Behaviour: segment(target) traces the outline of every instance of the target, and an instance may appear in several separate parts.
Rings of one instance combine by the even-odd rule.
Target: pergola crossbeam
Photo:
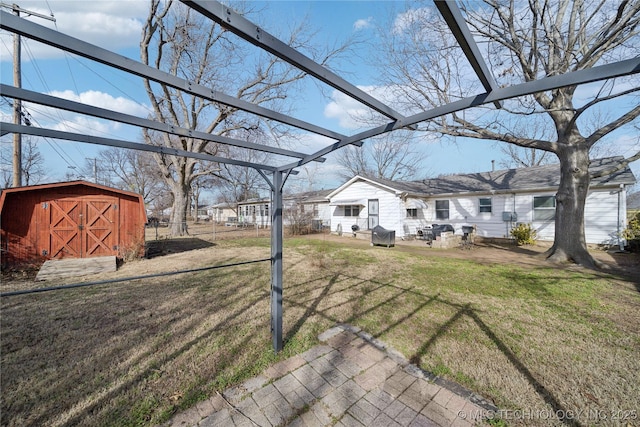
[[[233,10],[219,2],[210,0],[181,0],[181,1],[229,30],[246,41],[274,55],[332,87],[344,93],[386,117],[403,122],[404,116],[357,87],[280,40]]]
[[[486,91],[490,92],[498,88],[498,86],[485,62],[460,10],[453,0],[436,0],[435,4],[451,31],[483,86]],[[499,101],[494,101],[495,108],[502,108],[502,103]]]
[[[31,91],[0,83],[0,93],[9,97],[29,102],[109,120],[180,136],[194,138],[237,147],[261,151],[290,157],[303,158],[307,156],[303,153],[260,144],[253,143],[210,133],[183,128],[178,126],[142,118],[110,110]],[[316,160],[323,162],[325,158],[320,158]]]
[[[178,156],[197,159],[212,162],[230,164],[238,166],[247,167],[269,171],[275,171],[277,168],[270,166],[210,155],[205,153],[198,153],[169,147],[150,145],[109,138],[100,137],[92,135],[80,134],[30,126],[21,125],[5,122],[0,122],[0,127],[3,132],[18,133],[49,138],[93,144],[97,145],[131,149],[167,155]]]
[[[344,135],[249,102],[242,99],[233,97],[198,84],[191,82],[89,43],[50,29],[0,10],[0,28],[7,30],[60,49],[138,76],[147,79],[163,84],[193,95],[216,102],[285,124],[334,139],[339,140],[345,137]]]
[[[640,57],[592,68],[544,78],[494,90],[489,93],[482,93],[474,96],[468,97],[407,117],[405,124],[409,126],[470,108],[537,93],[568,86],[583,84],[640,73]],[[403,127],[391,121],[390,123],[369,129],[344,139],[322,149],[295,163],[282,166],[281,170],[299,167],[331,152],[350,144],[395,130]]]

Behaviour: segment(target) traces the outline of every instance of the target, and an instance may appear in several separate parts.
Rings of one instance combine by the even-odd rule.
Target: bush
[[[518,245],[530,245],[535,244],[535,240],[537,236],[537,231],[531,227],[531,224],[520,223],[515,227],[511,230],[510,234],[515,238]]]
[[[629,249],[634,251],[640,249],[640,212],[637,212],[629,221],[627,228],[622,232],[622,236],[627,242]]]

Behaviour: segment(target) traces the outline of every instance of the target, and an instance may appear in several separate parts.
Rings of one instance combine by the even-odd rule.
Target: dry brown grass
[[[581,425],[619,425],[623,422],[593,419],[593,414],[619,414],[636,409],[640,396],[640,285],[618,276],[563,268],[505,263],[504,248],[490,256],[480,250],[465,256],[481,258],[481,262],[456,258],[470,251],[434,251],[424,248],[375,248],[345,240],[338,244],[325,237],[287,240],[285,252],[285,351],[277,356],[272,354],[269,333],[269,262],[105,286],[2,298],[1,364],[2,386],[1,425],[152,425],[226,387],[263,370],[268,364],[314,345],[317,334],[337,323],[352,323],[392,345],[425,369],[459,382],[495,402],[500,408],[523,410],[542,415],[560,411],[582,411]],[[268,239],[247,241],[217,240],[214,245],[125,264],[109,277],[123,277],[269,257]],[[509,425],[563,425],[558,420],[526,419],[506,419]]]

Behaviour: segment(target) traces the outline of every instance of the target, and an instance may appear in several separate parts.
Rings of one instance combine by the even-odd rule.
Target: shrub
[[[515,238],[518,245],[530,245],[535,244],[535,240],[537,236],[537,231],[531,227],[531,224],[520,223],[509,232]]]
[[[629,221],[627,228],[622,232],[622,237],[627,240],[627,244],[631,250],[636,250],[640,249],[640,212],[637,212]]]

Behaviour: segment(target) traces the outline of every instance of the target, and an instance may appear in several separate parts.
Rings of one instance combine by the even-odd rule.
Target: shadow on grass
[[[3,320],[2,389],[1,424],[44,425],[145,425],[160,415],[156,411],[172,411],[188,407],[205,397],[207,390],[255,368],[255,358],[245,361],[241,367],[234,369],[244,351],[260,355],[268,345],[268,292],[264,282],[264,268],[252,265],[245,276],[234,269],[192,275],[187,283],[171,281],[147,283],[133,282],[122,285],[35,295],[3,300],[3,314],[12,316]],[[202,352],[210,352],[205,365],[199,366]],[[238,286],[238,277],[247,278],[247,286]],[[20,393],[26,387],[32,387],[31,393]],[[173,409],[166,404],[169,399],[174,402]],[[229,379],[223,378],[228,368]],[[264,323],[264,328],[254,327]]]
[[[215,246],[215,243],[197,238],[175,238],[177,239],[154,240],[146,243],[146,258],[152,259],[156,257],[175,253],[179,253],[194,250],[207,248]]]
[[[287,299],[289,304],[303,311],[287,335],[287,339],[291,339],[309,319],[315,316],[325,319],[334,324],[343,323],[363,325],[367,316],[383,317],[393,313],[396,318],[388,323],[382,322],[368,331],[374,338],[379,338],[412,319],[420,323],[419,315],[437,303],[454,310],[454,314],[436,326],[435,330],[417,349],[409,358],[411,362],[420,367],[422,358],[433,346],[443,336],[466,317],[472,320],[480,332],[490,339],[513,366],[527,381],[544,402],[552,408],[555,414],[561,414],[559,421],[568,426],[581,426],[577,420],[562,415],[568,412],[557,398],[531,371],[516,355],[494,330],[482,320],[470,303],[462,304],[456,303],[443,298],[440,293],[430,295],[410,287],[397,286],[391,283],[362,278],[339,272],[334,272],[322,283],[315,280],[291,285],[295,289],[313,282],[313,288],[317,295],[313,298],[304,298],[304,293],[299,291],[293,296],[289,295]],[[338,298],[339,302],[331,304],[323,304],[327,297],[341,292],[349,294],[342,298]],[[346,308],[351,314],[347,317],[339,316],[336,312]],[[420,338],[420,331],[416,331],[416,339]],[[354,288],[363,291],[353,293]]]

